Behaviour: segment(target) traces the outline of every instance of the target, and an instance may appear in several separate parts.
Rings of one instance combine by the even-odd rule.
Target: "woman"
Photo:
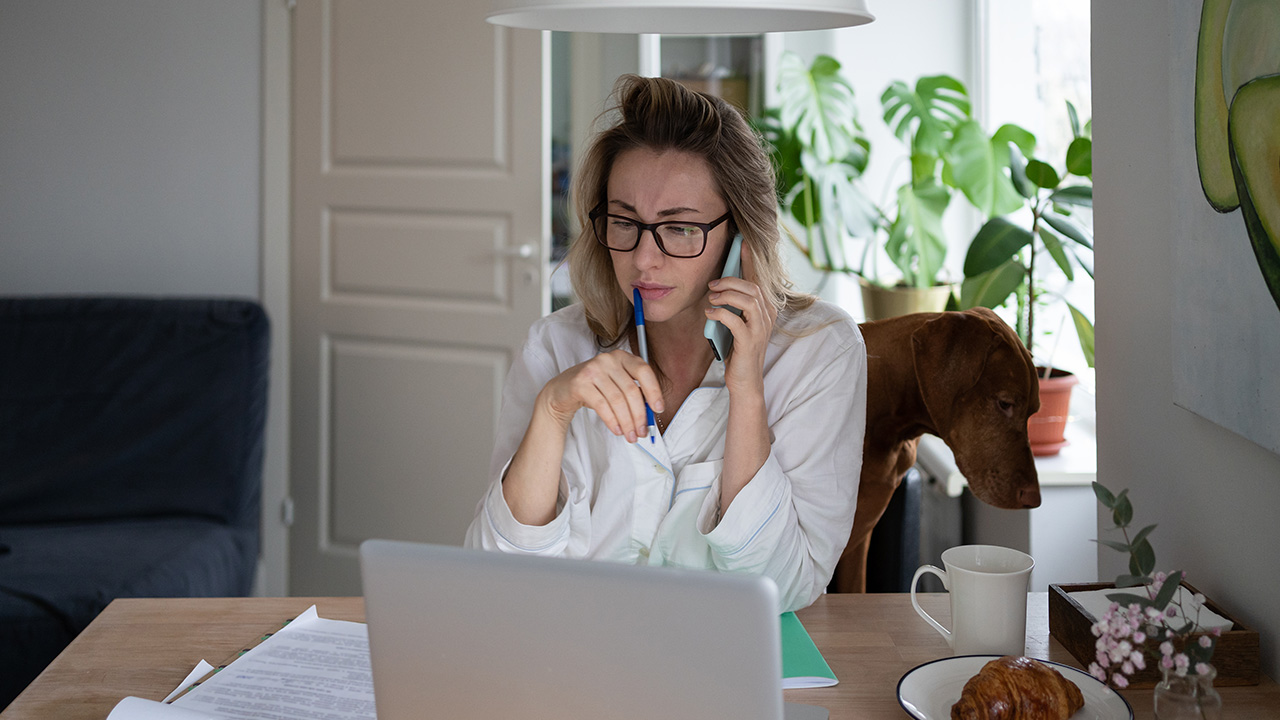
[[[849,536],[854,512],[865,423],[866,355],[858,328],[843,311],[791,290],[781,258],[774,174],[760,141],[737,111],[718,98],[690,91],[671,80],[626,76],[617,84],[617,121],[593,140],[576,175],[572,195],[582,230],[571,246],[568,263],[579,302],[536,322],[507,379],[489,489],[467,534],[467,546],[518,552],[766,574],[778,584],[784,610],[807,606],[823,592]],[[707,319],[722,321],[734,337],[733,349],[725,362],[716,361],[703,332]],[[642,295],[650,363],[641,360],[631,300],[636,289]],[[720,278],[730,241],[741,233],[743,278]],[[657,436],[649,438],[645,403],[656,413]]]

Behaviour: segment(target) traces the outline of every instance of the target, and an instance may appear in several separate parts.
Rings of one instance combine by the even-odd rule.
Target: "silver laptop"
[[[414,543],[372,540],[362,543],[360,553],[378,720],[404,720],[428,717],[495,720],[652,720],[656,718],[735,718],[741,720],[783,720],[777,587],[768,578],[587,561],[539,558]],[[787,704],[786,719],[828,716],[824,708]]]

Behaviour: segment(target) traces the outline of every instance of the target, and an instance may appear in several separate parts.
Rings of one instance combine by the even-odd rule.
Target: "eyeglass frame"
[[[717,227],[732,218],[732,211],[727,212],[719,218],[708,223],[683,220],[662,221],[655,223],[645,223],[630,217],[606,212],[606,202],[602,200],[588,215],[594,235],[600,245],[613,252],[632,252],[637,249],[645,231],[649,231],[655,239],[655,244],[664,255],[678,259],[692,259],[700,256],[705,252],[710,232]],[[667,251],[657,231],[662,225],[683,225],[697,227],[703,231],[703,241],[701,249],[695,255],[675,255]],[[638,228],[635,244],[631,248],[623,249],[611,247],[600,235],[595,222],[602,216],[608,218],[616,218],[630,223]]]

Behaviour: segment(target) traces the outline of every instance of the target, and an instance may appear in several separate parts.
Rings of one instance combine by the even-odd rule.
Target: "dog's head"
[[[1014,509],[1040,506],[1038,478],[1028,439],[1027,420],[1039,407],[1038,382],[1031,355],[1010,327],[986,307],[962,312],[946,312],[922,325],[912,336],[915,371],[925,406],[939,435],[953,451],[957,465],[975,496],[994,507]]]

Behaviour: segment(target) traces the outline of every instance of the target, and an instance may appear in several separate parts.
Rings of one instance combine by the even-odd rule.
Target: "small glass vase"
[[[1185,676],[1179,677],[1171,670],[1165,669],[1162,681],[1157,684],[1154,691],[1154,709],[1156,720],[1219,720],[1222,716],[1222,702],[1220,696],[1213,686],[1216,671],[1211,665],[1206,674],[1200,675],[1189,673]]]

